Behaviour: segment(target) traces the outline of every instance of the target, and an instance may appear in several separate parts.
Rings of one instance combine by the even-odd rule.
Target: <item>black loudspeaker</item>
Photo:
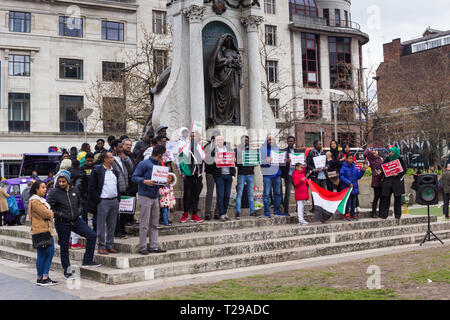
[[[424,205],[433,205],[438,204],[438,176],[435,174],[421,174],[417,176],[417,186],[416,199],[416,203]]]

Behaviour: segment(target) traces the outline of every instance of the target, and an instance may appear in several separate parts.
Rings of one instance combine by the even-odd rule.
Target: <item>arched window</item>
[[[316,4],[315,0],[289,0],[289,2],[290,16],[295,15],[312,16],[317,17],[318,15],[318,8]]]

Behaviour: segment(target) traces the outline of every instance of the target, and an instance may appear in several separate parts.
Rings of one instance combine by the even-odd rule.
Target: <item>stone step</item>
[[[196,222],[191,222],[189,217],[186,223],[179,223],[179,219],[169,218],[174,223],[169,227],[161,227],[159,230],[159,235],[170,235],[191,233],[200,232],[206,232],[231,229],[234,230],[245,228],[266,226],[273,225],[294,224],[298,224],[298,218],[294,211],[294,213],[290,213],[290,217],[277,216],[273,215],[271,219],[265,218],[261,216],[257,218],[246,216],[241,217],[241,220],[235,220],[234,216],[229,215],[230,219],[231,220],[223,222],[219,220],[206,220],[200,223]],[[131,235],[139,235],[139,225],[134,226],[128,226],[125,228],[127,233]],[[318,222],[314,215],[308,212],[305,212],[305,220],[309,222]],[[340,214],[335,214],[327,221],[340,221],[344,220],[344,216]],[[358,218],[366,218],[370,217],[370,211],[363,211],[358,214]],[[392,216],[393,212],[391,210],[388,216]]]
[[[187,274],[197,274],[207,272],[230,269],[309,258],[313,257],[338,254],[372,249],[384,247],[397,246],[417,243],[421,241],[424,233],[418,233],[357,240],[346,241],[342,242],[321,244],[305,247],[298,247],[278,250],[249,253],[231,256],[218,257],[188,261],[173,262],[154,266],[138,267],[127,269],[117,269],[104,266],[97,268],[80,267],[81,277],[108,284],[121,284],[175,276]],[[0,257],[22,263],[34,264],[36,260],[36,253],[0,245]],[[436,235],[442,239],[450,239],[450,230],[436,231]],[[52,268],[61,270],[60,259],[53,259]],[[72,265],[82,265],[77,261],[72,261]]]
[[[186,248],[171,250],[167,253],[163,254],[154,254],[146,256],[138,254],[122,253],[115,255],[96,255],[96,260],[106,266],[117,268],[129,268],[174,262],[225,256],[230,255],[237,255],[256,252],[276,250],[321,244],[360,240],[374,238],[417,233],[426,231],[427,227],[427,223],[389,226],[384,226],[385,224],[396,223],[392,218],[385,221],[381,221],[376,228],[364,229],[359,229],[347,231],[338,231],[334,230],[327,233],[306,233],[309,229],[312,231],[317,231],[312,227],[298,227],[298,231],[304,229],[306,234],[279,238],[268,238],[260,240],[249,240],[245,242],[237,242],[231,241],[220,244],[206,245],[193,248]],[[32,244],[30,239],[19,238],[4,236],[0,236],[0,245],[23,250],[33,251]],[[84,254],[84,250],[69,250],[70,258],[76,260],[82,260]],[[439,231],[450,229],[450,222],[433,223],[433,230]],[[59,247],[57,246],[54,256],[59,256]],[[404,219],[403,221],[407,222],[415,219]],[[349,222],[347,225],[358,224]]]

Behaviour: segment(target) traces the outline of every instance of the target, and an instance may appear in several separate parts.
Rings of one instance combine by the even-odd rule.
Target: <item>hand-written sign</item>
[[[167,149],[165,153],[164,153],[162,157],[162,161],[165,163],[170,161],[174,161],[174,157],[171,151]]]
[[[234,162],[235,157],[235,153],[233,152],[218,152],[216,155],[217,163],[216,161],[217,167],[235,167],[235,160]]]
[[[314,164],[316,169],[324,168],[326,165],[326,157],[325,155],[321,155],[313,158]]]
[[[156,182],[158,184],[166,184],[168,181],[169,167],[162,166],[158,166],[154,165],[153,168],[151,180]]]
[[[295,166],[298,163],[305,164],[305,154],[303,153],[290,153],[289,155],[291,162],[291,166]]]
[[[119,205],[119,212],[129,214],[134,214],[136,205],[136,197],[122,196]]]
[[[382,168],[385,175],[387,177],[394,175],[394,174],[403,172],[403,169],[399,160],[397,159],[393,161],[391,161],[382,165]]]
[[[364,163],[362,162],[356,162],[355,165],[359,170],[363,169],[364,165]]]
[[[271,164],[285,164],[286,160],[286,152],[282,151],[271,151],[270,155],[271,159]]]
[[[246,150],[242,152],[242,164],[245,166],[255,166],[260,165],[260,153],[258,149],[253,149],[255,150]]]

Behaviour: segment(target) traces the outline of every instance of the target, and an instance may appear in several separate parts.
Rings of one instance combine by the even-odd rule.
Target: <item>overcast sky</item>
[[[450,0],[352,0],[352,20],[360,24],[363,32],[369,34],[370,40],[368,44],[364,45],[363,58],[365,67],[372,65],[377,65],[383,61],[383,53],[382,44],[389,42],[396,38],[401,38],[401,42],[420,37],[428,26],[434,29],[443,30],[450,30]]]

